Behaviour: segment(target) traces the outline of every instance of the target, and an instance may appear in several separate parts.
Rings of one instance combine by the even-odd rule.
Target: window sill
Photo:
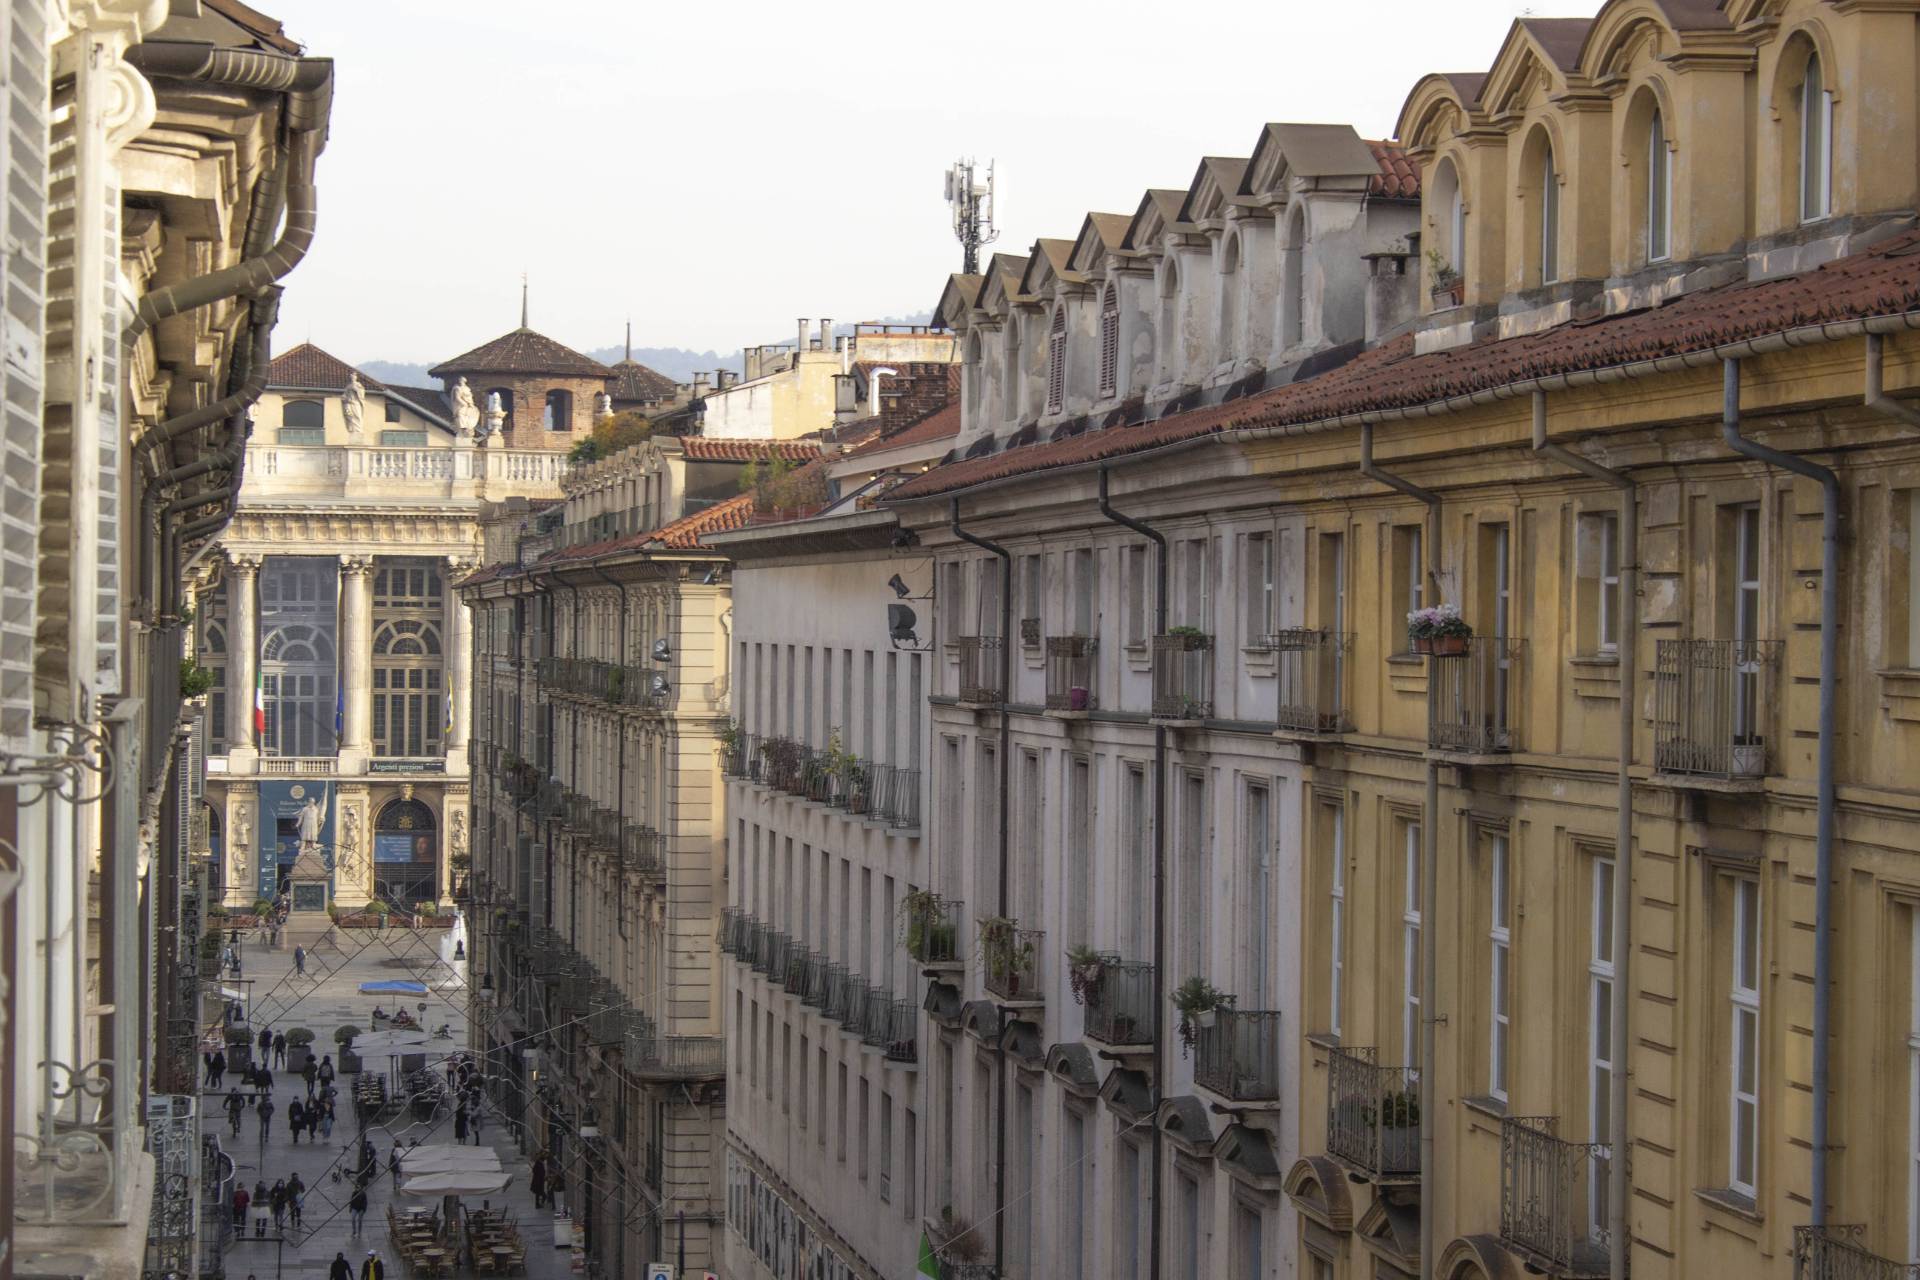
[[[1408,652],[1390,654],[1385,658],[1389,664],[1415,667],[1424,667],[1425,656]]]
[[[1586,654],[1577,654],[1568,659],[1570,665],[1577,667],[1608,668],[1617,669],[1620,664],[1619,653],[1599,652]]]
[[[1508,1103],[1489,1095],[1472,1095],[1461,1098],[1462,1103],[1465,1107],[1495,1120],[1504,1120],[1509,1113]]]
[[[1312,1032],[1306,1034],[1304,1038],[1308,1043],[1318,1048],[1328,1050],[1337,1049],[1342,1046],[1341,1036],[1331,1032]]]
[[[1759,1211],[1754,1200],[1743,1194],[1728,1188],[1694,1188],[1694,1196],[1711,1207],[1730,1214],[1750,1224],[1761,1225],[1765,1222],[1764,1214]]]

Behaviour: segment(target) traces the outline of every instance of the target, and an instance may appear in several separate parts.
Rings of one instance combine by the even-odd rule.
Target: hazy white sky
[[[1389,136],[1406,93],[1424,72],[1485,70],[1517,13],[1589,15],[1599,0],[1527,6],[1516,0],[1387,0],[1065,4],[976,0],[969,4],[694,3],[652,0],[256,0],[314,53],[336,59],[337,92],[330,143],[321,160],[319,240],[290,283],[275,346],[310,339],[349,361],[444,359],[516,325],[521,271],[530,273],[533,327],[578,348],[616,343],[630,315],[636,344],[724,350],[789,335],[799,315],[850,321],[931,309],[959,255],[941,193],[941,172],[961,153],[998,161],[1002,250],[1023,254],[1037,236],[1073,237],[1088,209],[1131,212],[1148,186],[1186,187],[1202,154],[1247,155],[1265,120],[1349,121],[1365,136]]]

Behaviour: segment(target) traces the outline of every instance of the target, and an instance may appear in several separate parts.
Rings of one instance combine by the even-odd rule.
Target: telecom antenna
[[[979,273],[979,248],[998,239],[998,232],[993,223],[995,183],[993,161],[988,162],[984,183],[977,180],[975,160],[965,158],[956,162],[945,174],[945,197],[950,206],[954,233],[963,247],[963,272],[970,275]]]

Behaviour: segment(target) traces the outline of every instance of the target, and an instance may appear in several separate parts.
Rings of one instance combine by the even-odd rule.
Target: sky
[[[943,171],[962,155],[997,165],[999,250],[1023,255],[1038,236],[1073,238],[1087,210],[1132,213],[1146,187],[1187,187],[1202,155],[1246,156],[1266,121],[1348,121],[1365,137],[1389,137],[1407,92],[1428,71],[1484,71],[1519,13],[1588,16],[1600,0],[1529,6],[1504,0],[1348,0],[1344,3],[1222,0],[1191,10],[1167,2],[907,4],[861,6],[650,0],[255,0],[309,50],[337,62],[330,142],[320,160],[318,241],[289,282],[275,349],[310,340],[346,360],[434,361],[465,351],[517,325],[522,271],[529,277],[532,327],[581,350],[618,343],[630,318],[635,345],[729,350],[791,337],[798,316],[849,321],[929,312],[960,257],[941,189]]]

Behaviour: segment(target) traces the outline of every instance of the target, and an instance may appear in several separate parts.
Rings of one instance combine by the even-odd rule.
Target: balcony
[[[1463,653],[1431,656],[1429,678],[1429,748],[1457,755],[1482,756],[1506,754],[1518,748],[1513,715],[1519,704],[1525,642],[1508,637],[1468,637]]]
[[[917,1037],[918,1009],[914,1001],[903,999],[892,1001],[887,1014],[888,1028],[883,1044],[885,1061],[911,1065],[917,1062]]]
[[[815,749],[803,747],[801,751],[800,795],[811,802],[833,805],[840,790],[841,770],[835,753],[827,749]]]
[[[805,983],[801,992],[801,1002],[803,1006],[819,1009],[825,1008],[830,997],[833,966],[825,953],[808,951],[807,955]]]
[[[1152,683],[1152,718],[1161,722],[1196,725],[1214,714],[1213,637],[1189,627],[1153,637],[1151,649]]]
[[[1569,1142],[1558,1138],[1556,1117],[1508,1117],[1502,1121],[1502,1168],[1501,1241],[1531,1268],[1571,1280],[1596,1280],[1609,1274],[1605,1223],[1609,1156],[1606,1144]]]
[[[1377,1065],[1373,1048],[1330,1049],[1327,1133],[1328,1154],[1377,1183],[1418,1182],[1420,1170],[1419,1138],[1420,1122],[1416,1073],[1410,1068]]]
[[[893,1030],[892,1013],[895,1003],[891,992],[877,986],[870,986],[866,994],[865,1009],[861,1027],[863,1044],[870,1047],[885,1049]]]
[[[738,778],[747,776],[747,765],[750,735],[743,734],[735,724],[727,731],[728,736],[723,737],[720,749],[720,767],[724,776]]]
[[[862,1036],[866,1016],[869,985],[865,979],[848,971],[841,977],[841,990],[835,1003],[830,1009],[830,1016],[840,1023],[844,1031],[856,1037]]]
[[[752,968],[762,970],[762,956],[766,949],[770,931],[766,925],[751,916],[746,916],[742,925],[736,959]]]
[[[564,800],[565,825],[574,832],[586,836],[591,833],[594,804],[590,798],[569,788],[565,793]]]
[[[569,470],[565,451],[455,448],[277,445],[254,441],[247,446],[242,500],[334,506],[377,489],[386,500],[442,500],[480,495],[504,497],[510,494],[532,498],[562,497],[561,482]]]
[[[742,937],[746,921],[752,918],[741,909],[736,907],[723,907],[721,913],[718,943],[723,954],[736,957],[740,954]]]
[[[665,880],[667,870],[664,834],[642,824],[626,823],[622,831],[621,852],[625,869],[655,880]]]
[[[902,908],[905,924],[904,948],[916,962],[929,969],[951,969],[961,967],[960,936],[963,903],[923,891],[907,895]]]
[[[760,741],[761,766],[757,780],[770,787],[797,795],[804,793],[804,763],[808,752],[805,745],[794,739],[777,736],[768,736]]]
[[[1229,1101],[1252,1102],[1279,1102],[1280,1013],[1276,1011],[1245,1011],[1227,1007],[1217,1008],[1213,1025],[1198,1027],[1193,1048],[1195,1083]]]
[[[980,921],[980,942],[987,990],[1008,1003],[1035,1004],[1043,1000],[1040,959],[1045,937],[1044,931],[1019,929],[1016,922],[1002,917]]]
[[[615,810],[595,805],[591,817],[590,843],[594,848],[617,855],[622,849],[622,816]]]
[[[1002,700],[1002,656],[1005,651],[1002,638],[997,636],[963,636],[958,639],[959,670],[958,699],[959,703],[983,706],[997,706]]]
[[[1046,677],[1045,708],[1050,713],[1067,716],[1082,715],[1094,708],[1096,638],[1082,635],[1048,636],[1046,643]]]
[[[1284,734],[1323,736],[1350,731],[1352,634],[1294,627],[1269,635],[1266,647],[1274,655],[1277,680],[1276,730]]]
[[[830,967],[828,978],[828,998],[824,1007],[827,1019],[844,1024],[853,1015],[852,1011],[857,994],[856,989],[862,985],[857,975],[851,974],[844,965],[836,963]]]
[[[1920,1280],[1920,1263],[1903,1263],[1871,1253],[1864,1245],[1865,1229],[1862,1225],[1830,1225],[1826,1227],[1799,1226],[1794,1229],[1794,1280]]]
[[[1098,975],[1084,990],[1084,1031],[1086,1038],[1117,1048],[1149,1047],[1153,1044],[1156,1030],[1154,985],[1155,973],[1152,963],[1131,962],[1114,958],[1102,961]]]
[[[788,958],[792,950],[792,939],[785,931],[769,927],[753,968],[777,983],[784,984]]]
[[[657,1036],[647,1039],[628,1039],[625,1062],[629,1071],[643,1078],[673,1080],[719,1078],[725,1074],[725,1039],[718,1036]]]
[[[1783,646],[1779,641],[1658,640],[1654,681],[1655,770],[1661,774],[1731,783],[1756,780],[1767,772],[1772,692],[1768,673],[1778,665]]]
[[[788,952],[785,968],[782,978],[784,988],[789,994],[802,995],[805,990],[809,968],[815,957],[815,953],[803,946],[791,946]]]
[[[871,795],[866,804],[865,819],[899,829],[917,829],[920,824],[920,771],[888,765],[872,765],[870,775]]]

